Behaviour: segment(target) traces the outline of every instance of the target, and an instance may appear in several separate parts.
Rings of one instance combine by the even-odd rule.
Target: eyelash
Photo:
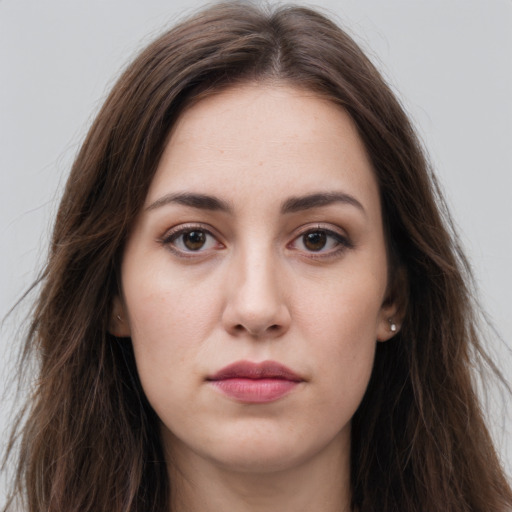
[[[292,250],[302,250],[293,248],[292,245],[299,241],[304,245],[304,236],[311,234],[321,234],[325,235],[327,239],[326,244],[327,246],[329,238],[335,242],[335,246],[331,249],[325,250],[323,248],[318,251],[308,250],[304,250],[304,251],[308,258],[316,260],[323,260],[332,258],[340,255],[348,249],[355,247],[348,237],[343,235],[338,232],[320,225],[316,226],[307,228],[301,231],[287,246]]]
[[[318,260],[331,258],[336,256],[348,249],[353,248],[353,243],[345,236],[331,229],[319,225],[313,228],[303,229],[287,246],[290,250],[297,251],[302,251],[306,254],[308,258]],[[188,224],[186,225],[181,225],[167,232],[159,241],[176,255],[182,258],[196,258],[209,250],[210,248],[204,249],[200,246],[198,250],[186,249],[176,247],[176,241],[180,239],[183,235],[189,234],[195,231],[206,235],[206,240],[210,237],[216,241],[217,249],[226,247],[218,240],[218,237],[209,229],[203,225],[199,224]],[[317,251],[304,249],[298,249],[292,246],[301,240],[304,245],[304,237],[311,234],[321,234],[326,236],[326,246],[329,242],[329,239],[334,240],[335,246],[328,250],[321,249]]]
[[[159,241],[176,255],[183,258],[193,258],[203,254],[202,253],[206,250],[196,250],[198,251],[176,248],[176,241],[185,234],[189,234],[195,231],[206,235],[207,238],[211,236],[221,248],[225,247],[222,243],[218,241],[218,236],[214,235],[211,230],[200,224],[188,224],[186,225],[181,225],[167,232]]]

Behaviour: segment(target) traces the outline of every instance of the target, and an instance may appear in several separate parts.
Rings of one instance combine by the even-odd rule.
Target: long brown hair
[[[48,262],[40,278],[40,291],[24,352],[25,361],[35,354],[39,374],[21,427],[16,479],[13,496],[23,496],[25,511],[70,512],[77,511],[146,512],[168,510],[172,484],[168,477],[158,431],[158,421],[140,386],[129,340],[119,340],[107,332],[113,298],[118,289],[118,271],[124,243],[144,200],[173,123],[188,105],[211,93],[244,81],[280,81],[316,92],[344,108],[354,120],[371,159],[380,190],[391,261],[390,278],[406,312],[401,332],[391,342],[378,344],[373,373],[365,396],[352,422],[351,473],[352,509],[361,512],[505,511],[512,506],[512,494],[493,447],[475,391],[472,370],[477,360],[489,361],[481,344],[472,296],[470,270],[457,243],[441,195],[408,118],[379,73],[349,36],[333,23],[313,10],[293,6],[267,10],[232,1],[208,8],[162,35],[139,55],[117,82],[92,126],[73,165],[56,220]]]

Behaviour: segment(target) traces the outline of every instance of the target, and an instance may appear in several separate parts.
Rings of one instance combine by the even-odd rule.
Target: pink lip
[[[246,403],[265,403],[277,400],[292,391],[304,379],[285,366],[273,361],[266,361],[259,363],[255,363],[247,361],[239,361],[224,368],[206,379],[214,386],[224,394],[236,400]]]

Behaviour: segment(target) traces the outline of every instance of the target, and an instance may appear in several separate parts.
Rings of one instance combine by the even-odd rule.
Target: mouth
[[[273,361],[266,361],[259,363],[247,361],[239,361],[227,366],[211,376],[207,377],[206,381],[223,394],[230,398],[240,402],[249,404],[266,403],[280,399],[295,389],[304,379],[285,366]]]

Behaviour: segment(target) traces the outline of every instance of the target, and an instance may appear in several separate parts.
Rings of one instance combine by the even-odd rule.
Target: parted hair
[[[138,378],[130,340],[117,338],[108,333],[113,298],[118,292],[119,268],[125,242],[142,205],[174,122],[189,105],[210,94],[243,82],[279,82],[311,91],[342,107],[352,117],[371,161],[380,192],[390,262],[390,287],[405,313],[401,330],[390,342],[377,344],[373,373],[363,400],[352,421],[351,456],[351,510],[359,512],[502,512],[512,509],[512,493],[490,438],[475,387],[475,369],[481,361],[497,373],[483,347],[469,266],[461,251],[440,191],[408,117],[381,75],[348,34],[323,15],[311,9],[296,6],[258,7],[246,2],[228,2],[205,8],[157,38],[122,73],[93,123],[75,159],[55,221],[48,259],[36,285],[38,296],[24,346],[23,361],[35,360],[38,373],[28,402],[11,440],[10,457],[18,457],[12,495],[4,510],[10,510],[19,497],[26,512],[159,512],[168,510],[174,483],[169,479],[159,433],[159,421],[145,397]]]

